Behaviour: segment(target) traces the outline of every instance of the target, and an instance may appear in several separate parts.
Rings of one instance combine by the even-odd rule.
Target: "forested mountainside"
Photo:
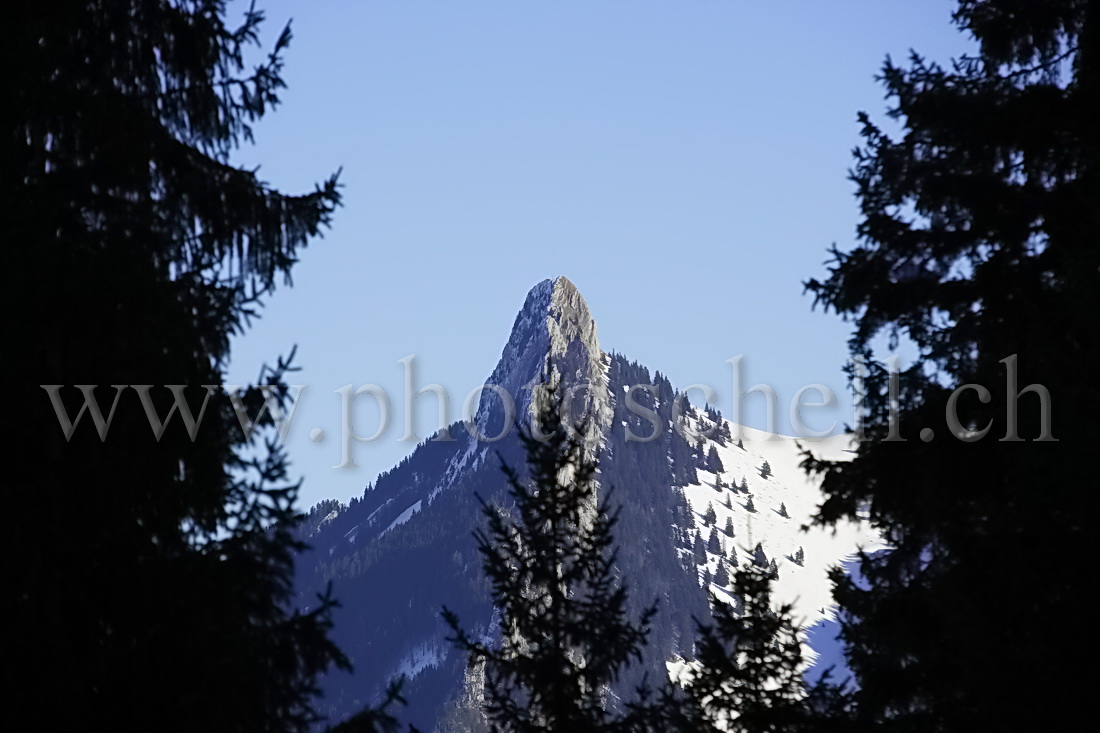
[[[536,384],[549,354],[564,386],[577,388],[576,413],[590,416],[590,449],[600,458],[599,486],[621,510],[615,530],[618,569],[630,592],[629,609],[635,617],[656,599],[658,610],[643,660],[618,685],[629,690],[647,673],[651,682],[666,676],[668,663],[691,657],[697,619],[708,618],[708,592],[728,601],[728,565],[747,556],[777,568],[779,595],[798,600],[804,623],[825,619],[829,600],[825,569],[873,538],[856,526],[836,534],[799,532],[819,501],[817,487],[802,474],[794,440],[729,424],[714,407],[694,408],[663,374],[600,348],[588,307],[569,281],[561,278],[536,285],[518,316],[499,363],[489,380],[514,395],[520,420],[529,410],[531,385]],[[522,468],[524,457],[514,431],[495,442],[478,438],[499,436],[507,418],[498,394],[486,389],[473,423],[455,423],[422,444],[346,506],[330,500],[314,507],[302,528],[311,548],[298,559],[298,589],[303,607],[330,582],[342,606],[335,614],[335,641],[353,658],[354,674],[335,672],[326,677],[321,708],[337,721],[378,697],[388,680],[403,674],[408,704],[400,715],[423,730],[476,728],[479,720],[465,677],[465,658],[450,647],[439,610],[445,604],[490,639],[497,629],[472,532],[484,521],[476,494],[490,502],[506,501],[501,461]],[[842,436],[814,446],[835,456],[844,448]],[[673,429],[675,417],[685,429]]]

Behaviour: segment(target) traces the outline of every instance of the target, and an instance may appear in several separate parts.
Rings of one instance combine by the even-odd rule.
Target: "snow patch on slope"
[[[422,500],[418,500],[399,515],[380,533],[380,536],[388,532],[398,526],[408,521],[413,515],[421,510],[422,504]]]
[[[434,640],[416,645],[398,664],[395,677],[403,676],[410,681],[426,669],[431,668],[437,668],[447,657],[448,649]]]
[[[467,447],[465,451],[452,457],[442,478],[436,486],[432,489],[427,498],[429,507],[440,493],[454,484],[455,480],[466,470],[474,471],[486,455],[488,444],[482,444],[472,438],[468,438]]]
[[[800,442],[820,457],[839,461],[850,456],[854,445],[850,435],[840,435],[820,440],[797,439],[730,424],[733,439],[724,446],[712,440],[703,440],[704,456],[714,447],[723,465],[720,473],[697,469],[699,483],[684,487],[684,493],[695,515],[696,527],[706,542],[710,529],[702,524],[708,505],[714,508],[719,539],[732,566],[749,560],[758,542],[769,560],[776,560],[779,576],[772,589],[775,603],[792,603],[794,621],[804,628],[833,619],[832,585],[826,574],[832,566],[849,562],[859,548],[872,551],[886,547],[878,533],[866,522],[843,522],[833,528],[807,527],[824,497],[815,478],[802,471]],[[721,600],[732,601],[729,588],[711,584],[710,590]],[[714,576],[721,556],[708,552],[706,567]],[[747,481],[748,493],[730,488],[714,489],[718,478],[728,487]],[[732,539],[723,532],[727,518],[733,519],[734,535]],[[817,653],[807,646],[803,649],[808,663],[816,661]],[[792,559],[800,546],[805,553],[802,566]],[[771,476],[761,476],[765,460],[771,469]],[[751,512],[746,508],[751,495],[755,511]],[[781,506],[785,506],[788,517],[781,516]],[[736,446],[739,435],[745,448]],[[701,578],[705,567],[697,567]]]

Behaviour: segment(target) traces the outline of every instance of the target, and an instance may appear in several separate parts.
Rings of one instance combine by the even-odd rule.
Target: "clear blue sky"
[[[464,395],[490,375],[528,288],[543,278],[566,275],[578,286],[598,321],[601,344],[667,373],[675,385],[712,384],[729,414],[732,356],[745,354],[747,384],[769,382],[780,395],[780,416],[799,386],[829,384],[841,398],[837,409],[806,413],[812,428],[850,419],[850,402],[842,373],[849,327],[834,315],[812,310],[801,281],[822,274],[828,244],[852,245],[858,207],[846,175],[858,137],[857,110],[884,119],[883,91],[874,78],[887,54],[901,60],[911,48],[942,62],[970,47],[950,22],[951,1],[889,0],[772,2],[640,0],[294,2],[266,0],[269,38],[293,17],[294,40],[286,56],[284,103],[256,127],[257,143],[238,157],[283,191],[300,192],[341,166],[345,203],[330,232],[303,252],[293,288],[277,290],[254,329],[233,344],[232,381],[252,381],[262,362],[299,345],[297,383],[309,384],[287,442],[295,472],[305,475],[303,506],[331,496],[345,501],[413,448],[400,440],[402,372],[397,360],[415,353],[421,383],[438,382],[452,391],[451,419],[458,419]],[[337,387],[377,382],[394,396],[394,423],[383,440],[353,446],[358,469],[331,469],[339,460]],[[360,434],[373,433],[378,416],[364,397],[355,417]],[[419,401],[420,437],[431,434],[436,409],[431,397]],[[747,401],[746,423],[764,427],[761,399]],[[327,439],[314,444],[308,437],[311,427],[326,428]]]

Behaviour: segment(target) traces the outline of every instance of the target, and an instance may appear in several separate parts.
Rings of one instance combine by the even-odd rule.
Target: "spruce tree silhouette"
[[[724,466],[719,455],[718,454],[715,446],[711,444],[707,457],[706,465],[708,470],[717,473],[724,471]]]
[[[4,81],[3,236],[7,257],[0,291],[6,319],[5,357],[14,401],[3,425],[8,484],[3,554],[8,620],[3,629],[4,658],[13,670],[6,685],[5,729],[62,729],[275,731],[304,730],[316,720],[310,704],[320,672],[348,661],[327,638],[332,597],[322,597],[301,614],[291,606],[296,489],[273,426],[266,420],[247,438],[228,399],[218,391],[230,356],[230,337],[241,333],[280,279],[287,281],[300,248],[325,228],[340,199],[335,175],[304,195],[284,195],[230,161],[239,145],[252,141],[252,124],[277,104],[289,26],[255,67],[246,65],[247,50],[258,43],[262,13],[248,7],[239,26],[228,25],[221,0],[65,0],[8,7]],[[269,409],[287,406],[289,359],[261,372]],[[242,397],[241,409],[255,419],[266,397],[253,389]],[[183,385],[181,403],[166,385]],[[193,432],[184,424],[189,409],[197,424]]]
[[[859,559],[858,580],[833,572],[849,661],[859,687],[852,700],[859,718],[884,730],[1021,730],[1074,728],[1090,696],[1087,677],[1075,673],[1082,650],[1070,640],[1083,626],[1087,521],[1100,390],[1091,370],[1100,360],[1095,320],[1100,310],[1100,125],[1100,5],[1083,0],[962,0],[952,17],[977,42],[978,52],[945,68],[914,54],[907,69],[886,61],[881,78],[893,105],[888,114],[903,130],[894,137],[862,113],[863,139],[852,173],[862,210],[858,246],[846,253],[834,248],[828,278],[806,283],[816,303],[854,320],[849,371],[864,413],[863,440],[850,464],[807,459],[803,466],[822,475],[826,496],[817,521],[827,524],[868,512],[893,549]],[[888,354],[906,339],[917,356],[893,385],[875,345],[883,335]]]
[[[735,605],[712,598],[712,623],[700,624],[696,647],[697,668],[691,674],[686,688],[692,700],[696,730],[752,733],[809,730],[805,688],[802,681],[802,655],[796,627],[791,619],[791,605],[772,608],[771,578],[768,569],[746,561],[730,578]]]
[[[536,391],[537,423],[545,441],[522,426],[517,426],[527,458],[526,475],[504,463],[512,507],[483,504],[487,527],[475,533],[500,623],[500,640],[482,641],[464,630],[455,614],[444,607],[443,617],[454,633],[451,641],[468,655],[470,668],[484,670],[484,711],[494,731],[615,731],[670,730],[679,711],[671,701],[673,692],[666,684],[656,696],[646,689],[614,711],[608,704],[608,689],[631,663],[638,662],[657,606],[650,606],[637,621],[626,617],[627,588],[616,573],[613,530],[618,512],[609,512],[607,496],[597,499],[596,461],[587,454],[579,427],[574,434],[563,427],[556,384]]]

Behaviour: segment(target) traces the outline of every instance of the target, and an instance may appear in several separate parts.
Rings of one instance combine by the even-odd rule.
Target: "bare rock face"
[[[531,289],[516,319],[500,360],[481,396],[476,422],[482,436],[495,436],[500,434],[509,418],[527,422],[531,415],[533,390],[545,381],[557,379],[568,396],[569,413],[576,419],[587,418],[586,438],[594,454],[600,442],[600,437],[610,423],[612,412],[607,388],[606,357],[599,344],[596,324],[582,295],[566,277],[541,281]],[[514,406],[513,410],[508,409],[509,398]]]
[[[546,325],[550,335],[551,353],[555,355],[564,355],[572,342],[576,341],[593,357],[602,356],[598,341],[596,324],[590,313],[586,302],[571,281],[563,276],[554,280]]]
[[[570,280],[563,276],[555,279],[547,325],[550,341],[550,355],[557,368],[564,389],[574,391],[570,406],[571,415],[587,417],[586,441],[591,455],[595,456],[605,432],[610,425],[613,412],[610,402],[607,373],[608,357],[600,348],[596,324],[584,299]]]

